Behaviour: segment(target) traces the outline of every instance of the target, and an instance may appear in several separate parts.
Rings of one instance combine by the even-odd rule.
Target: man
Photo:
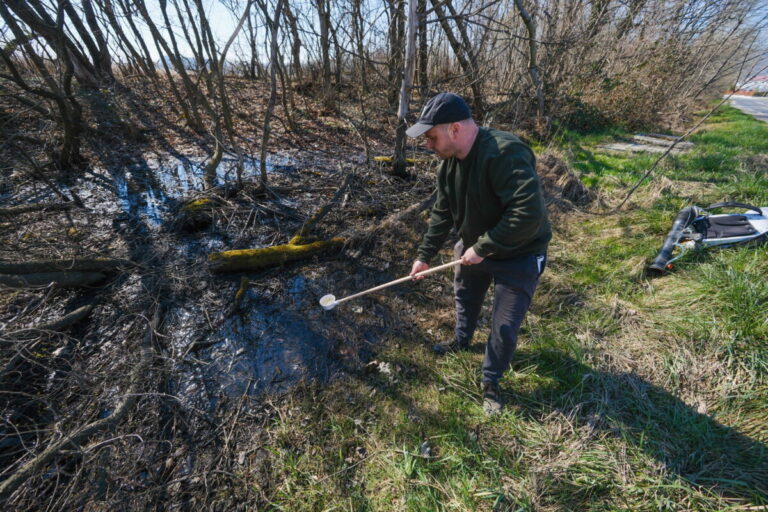
[[[454,338],[432,348],[439,354],[469,348],[487,289],[494,282],[492,329],[486,345],[482,373],[484,409],[487,414],[497,414],[503,409],[498,382],[510,365],[516,345],[518,332],[546,262],[546,253],[551,231],[535,166],[535,158],[530,148],[510,133],[478,127],[465,101],[457,95],[443,92],[427,101],[418,121],[405,132],[411,137],[425,136],[426,146],[442,160],[437,177],[437,198],[432,210],[429,225],[410,275],[426,270],[453,227],[461,237],[454,248],[455,258],[463,260],[455,274],[456,324]]]

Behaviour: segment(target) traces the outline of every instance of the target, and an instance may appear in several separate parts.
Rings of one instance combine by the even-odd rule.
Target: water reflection
[[[157,229],[162,225],[167,214],[178,201],[194,192],[203,191],[205,187],[204,174],[206,161],[178,160],[168,162],[147,160],[130,168],[111,170],[112,179],[120,207],[125,213],[144,220],[148,228]],[[223,158],[217,169],[215,185],[233,182],[237,176],[238,158]],[[270,156],[267,162],[267,172],[290,172],[296,168],[291,158],[284,155]],[[260,175],[260,160],[253,158],[245,158],[242,163],[241,177],[250,182]]]
[[[276,305],[245,307],[242,314],[230,316],[214,331],[197,341],[203,348],[199,351],[190,352],[178,374],[179,391],[183,399],[205,409],[214,406],[220,396],[237,397],[247,394],[271,393],[284,391],[303,381],[312,380],[323,380],[331,374],[333,362],[327,356],[335,342],[315,331],[310,321],[301,314]],[[177,350],[183,352],[199,329],[199,316],[186,310],[180,309],[171,314],[169,333]],[[249,291],[250,298],[254,300],[254,294]]]

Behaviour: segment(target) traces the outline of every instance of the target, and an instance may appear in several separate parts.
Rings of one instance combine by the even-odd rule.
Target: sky
[[[231,10],[227,8],[218,0],[202,0],[212,30],[217,41],[217,47],[221,49],[231,35],[236,26],[239,19],[243,12],[244,5],[240,7],[236,16]],[[153,0],[147,0],[147,6],[150,14],[163,33],[162,16],[157,2]],[[177,25],[174,28],[181,53],[185,56],[192,56],[192,53],[181,32],[181,26]],[[155,46],[147,44],[153,60],[158,61],[160,56]],[[151,41],[151,35],[149,30],[142,22],[141,31],[147,42]],[[169,5],[168,12],[172,22],[176,19],[175,10]],[[236,55],[232,47],[230,55]],[[255,4],[252,9],[256,8]]]

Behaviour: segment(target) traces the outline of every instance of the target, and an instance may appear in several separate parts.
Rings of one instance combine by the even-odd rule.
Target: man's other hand
[[[481,263],[485,258],[476,254],[473,247],[468,248],[461,257],[462,265],[472,265]]]
[[[419,260],[416,260],[413,264],[410,274],[412,276],[418,273],[426,270],[430,268],[429,264],[426,263]],[[417,277],[414,277],[415,280],[419,280],[424,278],[426,276],[421,276]]]

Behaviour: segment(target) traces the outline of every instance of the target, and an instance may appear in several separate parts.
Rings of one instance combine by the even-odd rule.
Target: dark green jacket
[[[452,227],[456,228],[466,248],[473,246],[479,256],[500,259],[545,252],[551,237],[551,230],[538,177],[535,170],[535,158],[530,148],[513,135],[502,131],[480,128],[470,152],[464,160],[450,158],[443,161],[438,172],[436,202],[432,209],[428,230],[418,251],[418,259],[428,263],[439,251]]]

